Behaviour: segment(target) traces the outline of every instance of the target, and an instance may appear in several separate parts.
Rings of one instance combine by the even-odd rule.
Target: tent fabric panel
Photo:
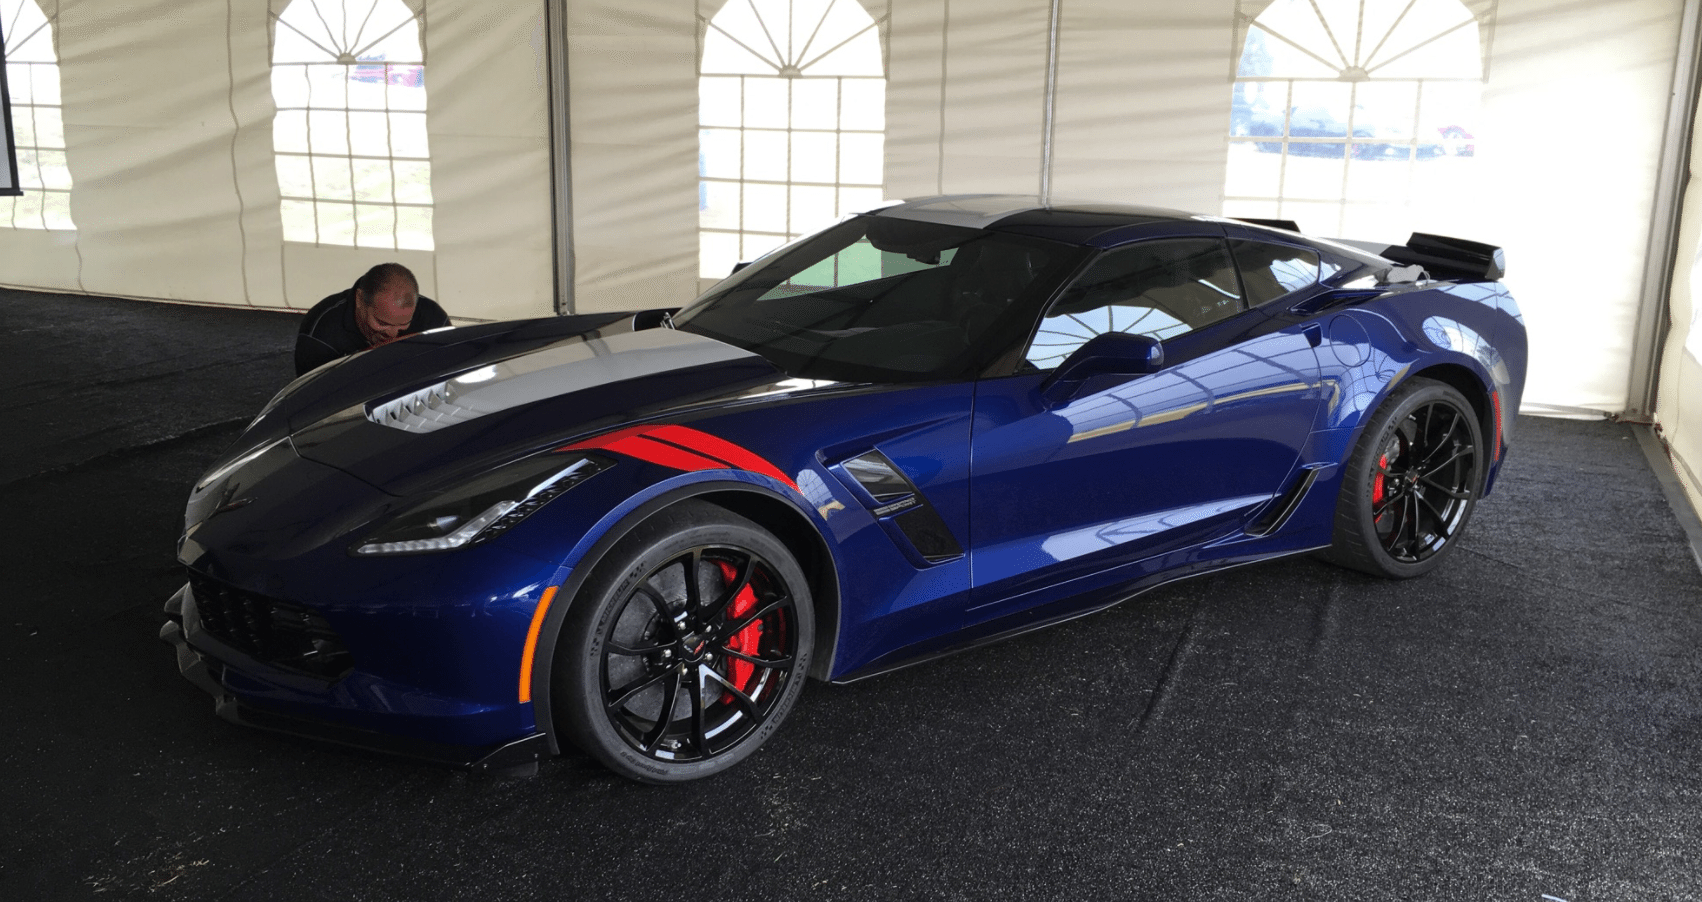
[[[923,196],[943,193],[943,161],[940,155],[944,145],[943,79],[949,76],[949,59],[944,55],[950,41],[944,27],[948,0],[903,0],[894,8],[889,38],[886,95],[886,135],[884,159],[886,190],[888,197]]]
[[[694,5],[686,0],[588,0],[568,4],[567,19],[571,126],[569,131],[575,268],[573,310],[577,312],[680,306],[697,294],[697,102],[697,23]]]
[[[548,202],[550,152],[535,139],[488,136],[432,135],[435,190],[436,284],[438,295],[455,316],[495,320],[548,316],[555,312],[551,263],[553,246],[548,216],[504,218],[503,210],[525,210]],[[437,176],[454,170],[453,179]]]
[[[242,283],[238,200],[232,162],[227,19],[223,3],[140,0],[125,7],[122,26],[116,24],[111,6],[91,0],[59,4],[57,35],[67,156],[76,182],[70,200],[81,262],[79,289],[99,293],[220,302]],[[158,86],[156,90],[137,90],[142,84]]]
[[[1702,142],[1694,139],[1702,125],[1702,104],[1698,105],[1692,128],[1688,177],[1680,218],[1680,232],[1675,250],[1668,313],[1668,329],[1662,352],[1654,419],[1666,444],[1676,475],[1693,509],[1702,516]]]
[[[425,35],[427,42],[428,136],[432,157],[436,297],[453,316],[494,320],[544,316],[554,313],[550,129],[542,4],[497,5],[431,2]]]
[[[73,293],[84,293],[80,278],[81,264],[76,243],[76,232],[0,228],[0,259],[5,262],[0,268],[0,284],[7,287]]]
[[[959,2],[949,8],[947,53],[950,76],[944,87],[946,128],[940,156],[945,160],[944,189],[947,193],[984,192],[1038,192],[1040,184],[1049,20],[1047,3],[970,4]]]
[[[1079,0],[1062,5],[1053,174],[1053,196],[1113,200],[1207,212],[1221,210],[1227,151],[1229,89],[1225,76],[1232,70],[1233,0],[1207,0],[1186,4],[1130,4],[1116,0]]]
[[[1524,411],[1528,413],[1616,413],[1625,409],[1652,209],[1683,0],[1616,0],[1587,4],[1557,4],[1548,0],[1500,0],[1484,97],[1485,134],[1477,149],[1488,169],[1480,235],[1462,235],[1503,245],[1508,251],[1509,285],[1524,311],[1532,349]]]
[[[886,151],[887,197],[898,198],[943,193],[1035,193],[1039,192],[1050,10],[1048,4],[974,4],[948,3],[895,3],[892,15]]]
[[[1697,223],[1702,217],[1702,203],[1696,200],[1697,186],[1693,178],[1691,198],[1686,202],[1684,231],[1671,311],[1673,327],[1666,346],[1655,415],[1679,480],[1694,510],[1702,516],[1702,349],[1702,321],[1698,318],[1697,299],[1702,288],[1702,244]]]

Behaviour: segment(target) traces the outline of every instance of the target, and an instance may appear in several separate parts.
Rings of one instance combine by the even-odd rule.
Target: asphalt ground
[[[295,900],[983,900],[1678,900],[1702,897],[1702,581],[1682,530],[1628,426],[1522,418],[1500,483],[1450,561],[1423,580],[1387,583],[1301,557],[1173,584],[1094,617],[843,688],[812,684],[784,729],[741,768],[708,781],[669,789],[627,784],[576,753],[546,762],[534,778],[481,777],[231,726],[176,671],[172,651],[157,640],[163,602],[182,582],[172,556],[190,483],[289,374],[293,315],[0,291],[0,775],[0,899]]]

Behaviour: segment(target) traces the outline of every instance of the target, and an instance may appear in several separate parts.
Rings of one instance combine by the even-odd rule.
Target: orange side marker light
[[[522,654],[519,677],[518,702],[527,703],[531,701],[531,689],[533,666],[536,646],[543,623],[558,588],[552,585],[542,594],[532,618]]]

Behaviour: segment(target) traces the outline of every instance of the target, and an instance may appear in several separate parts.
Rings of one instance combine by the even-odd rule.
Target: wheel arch
[[[1446,469],[1460,470],[1458,449],[1421,477],[1413,460],[1428,461],[1442,444],[1430,444],[1422,436],[1436,434],[1425,424],[1397,446],[1390,444],[1404,417],[1415,415],[1422,405],[1462,400],[1470,407],[1470,414],[1444,421],[1444,433],[1436,441],[1452,442],[1454,430],[1469,422],[1477,426],[1475,438],[1480,454],[1497,407],[1492,390],[1469,365],[1443,362],[1410,372],[1395,380],[1355,430],[1334,500],[1330,544],[1323,557],[1339,565],[1383,578],[1407,579],[1427,573],[1453,546],[1490,478],[1491,468],[1474,463],[1448,486]],[[1430,525],[1421,524],[1423,517],[1414,506],[1411,513],[1392,518],[1389,535],[1402,542],[1399,550],[1385,541],[1376,505],[1382,496],[1385,473],[1393,480],[1390,492],[1422,497],[1433,475],[1440,475],[1441,506],[1419,500],[1429,511]],[[1408,444],[1427,448],[1408,455]]]
[[[551,754],[559,754],[564,744],[555,724],[552,691],[557,646],[570,609],[598,562],[636,528],[687,500],[708,502],[754,522],[787,547],[809,579],[817,632],[808,676],[824,680],[831,671],[839,630],[840,592],[836,566],[828,545],[813,522],[777,491],[748,483],[700,482],[672,489],[638,506],[600,536],[561,582],[539,632],[530,684],[536,729],[548,737]]]
[[[1487,380],[1465,365],[1454,363],[1439,363],[1412,373],[1410,377],[1422,377],[1446,384],[1459,392],[1471,404],[1492,465],[1483,467],[1483,476],[1486,486],[1495,462],[1499,462],[1503,430],[1498,420],[1500,411]]]
[[[841,600],[837,569],[828,544],[813,523],[790,503],[766,493],[740,488],[723,490],[718,488],[692,497],[715,504],[754,522],[787,546],[810,582],[812,608],[815,615],[815,640],[809,676],[826,681],[831,673],[839,633]]]

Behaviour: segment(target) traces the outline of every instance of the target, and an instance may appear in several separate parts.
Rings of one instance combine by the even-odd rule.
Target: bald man
[[[418,294],[417,280],[407,268],[397,263],[384,263],[371,268],[349,289],[325,298],[308,311],[299,329],[295,351],[296,373],[300,375],[333,360],[381,345],[405,336],[449,325],[445,311],[431,299]]]

